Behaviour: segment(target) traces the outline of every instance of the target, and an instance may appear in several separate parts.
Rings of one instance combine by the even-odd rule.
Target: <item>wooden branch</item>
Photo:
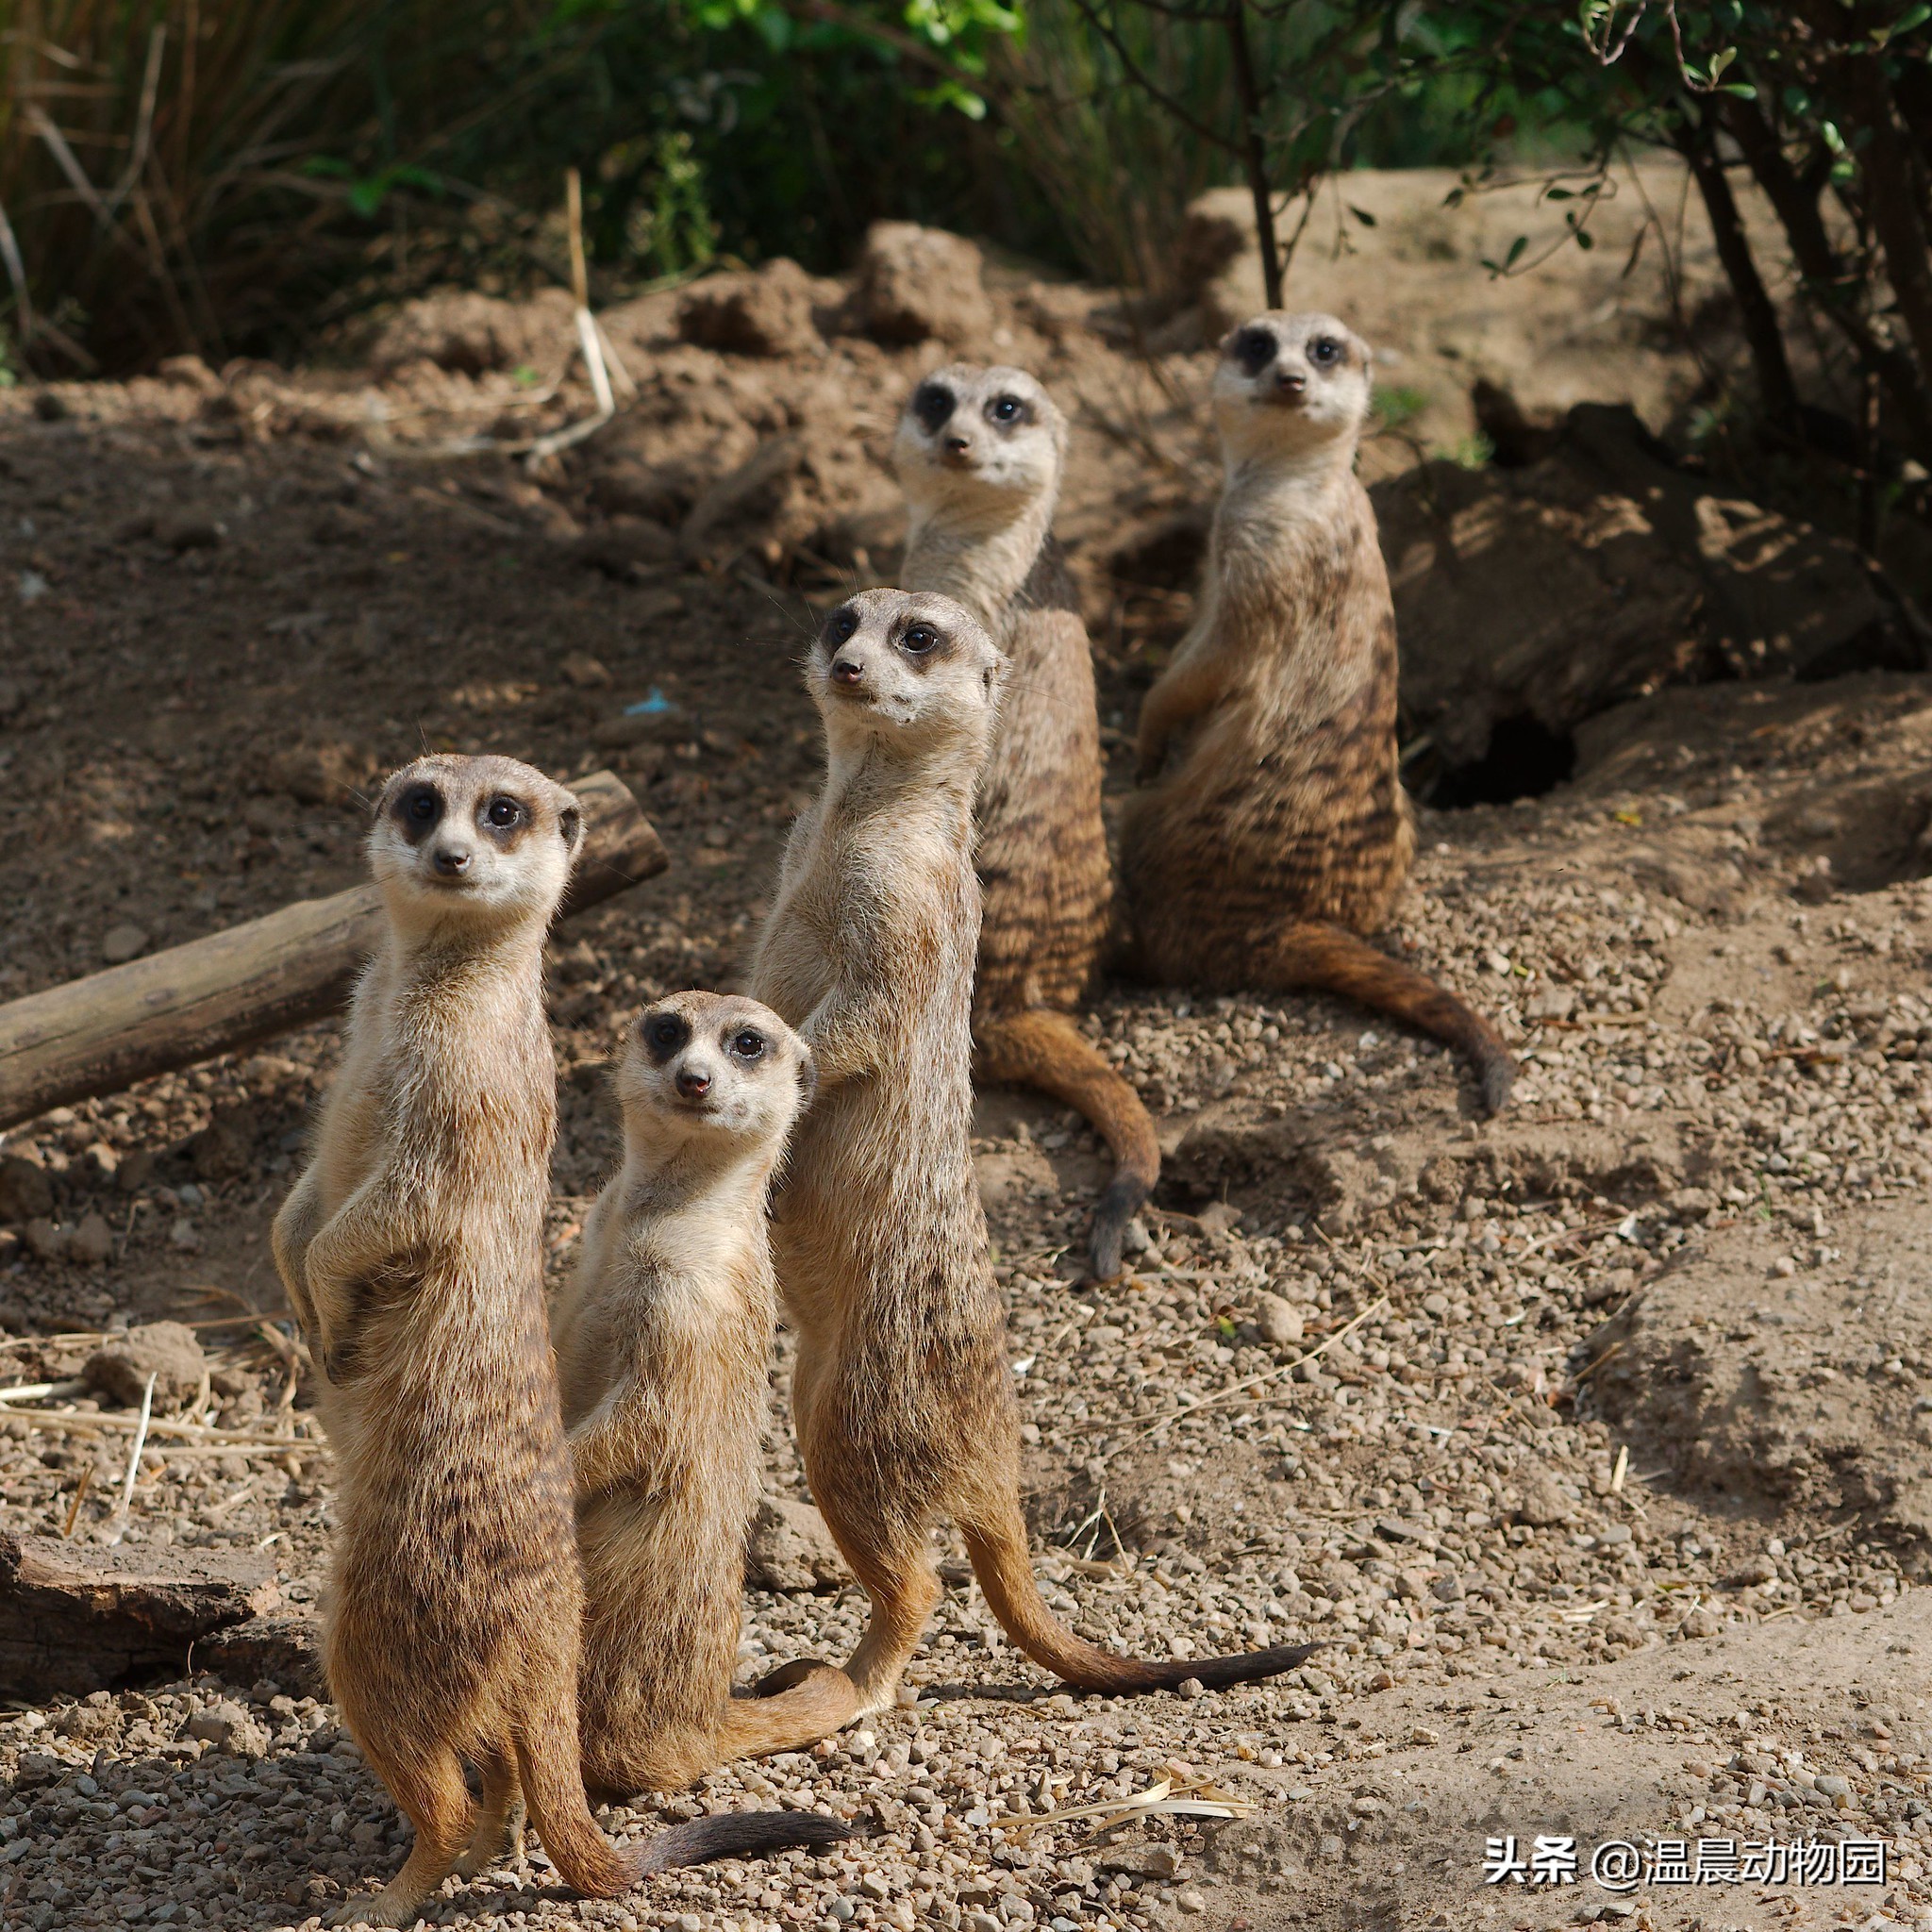
[[[191,1551],[171,1547],[105,1547],[47,1537],[0,1535],[0,1694],[40,1700],[55,1694],[82,1694],[159,1674],[184,1674],[192,1646],[218,1631],[242,1624],[281,1607],[274,1557],[256,1551]]]
[[[263,918],[0,1007],[0,1130],[33,1118],[54,1107],[124,1090],[137,1081],[244,1047],[327,1017],[341,1008],[358,968],[377,941],[384,921],[376,887],[370,883],[326,899],[299,902]],[[587,840],[559,916],[569,918],[666,869],[670,857],[630,791],[613,774],[601,770],[573,783],[584,809]]]

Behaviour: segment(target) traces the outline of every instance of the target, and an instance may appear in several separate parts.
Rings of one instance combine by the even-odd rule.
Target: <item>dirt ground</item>
[[[1672,685],[1584,724],[1570,782],[1515,804],[1427,811],[1396,942],[1501,1023],[1524,1062],[1514,1106],[1489,1124],[1449,1055],[1340,1004],[1107,987],[1088,1023],[1156,1110],[1169,1165],[1123,1282],[1096,1288],[1075,1265],[1104,1159],[1081,1123],[1026,1094],[986,1093],[974,1141],[1009,1309],[1036,1542],[1051,1599],[1085,1634],[1162,1656],[1323,1640],[1292,1679],[1219,1695],[1075,1701],[1008,1647],[958,1559],[904,1708],[809,1751],[715,1774],[691,1793],[605,1820],[628,1837],[705,1808],[825,1807],[862,1828],[836,1857],[712,1867],[601,1905],[566,1898],[539,1853],[445,1895],[440,1924],[728,1927],[1147,1928],[1932,1925],[1932,1395],[1931,679],[1878,670],[1824,681]],[[659,990],[731,979],[819,759],[795,665],[814,605],[890,572],[899,527],[883,455],[901,397],[948,348],[868,336],[840,284],[749,293],[736,347],[679,340],[677,297],[657,296],[604,319],[640,393],[598,436],[537,465],[452,444],[525,441],[590,409],[558,305],[431,304],[331,368],[200,370],[0,398],[0,997],[12,997],[354,882],[368,787],[421,746],[504,750],[566,776],[608,764],[632,785],[675,855],[671,871],[561,929],[551,974],[562,1104],[550,1257],[559,1273],[615,1143],[603,1068],[628,1013]],[[283,1608],[267,1639],[182,1680],[0,1707],[0,1917],[9,1926],[308,1927],[399,1864],[408,1833],[306,1672],[329,1516],[329,1474],[265,1239],[337,1048],[323,1027],[27,1124],[0,1144],[0,1384],[86,1382],[0,1419],[0,1525],[110,1536],[133,1424],[115,1331],[165,1319],[199,1324],[124,1524],[126,1542],[274,1552]],[[1064,529],[1087,601],[1117,805],[1138,696],[1187,617],[1188,594],[1109,568],[1209,487],[1198,345],[1139,361],[1115,299],[997,270],[980,353],[1036,368],[1076,418]],[[822,1549],[759,1540],[742,1668],[849,1648],[864,1605]],[[1657,314],[1634,292],[1563,365],[1564,400],[1667,397]],[[1576,1884],[1484,1883],[1485,1852],[1546,1837],[1581,1848]],[[1592,1882],[1591,1850],[1613,1840],[1648,1851],[1656,1875],[1624,1891]],[[1669,1877],[1675,1840],[1738,1841],[1701,1886]],[[779,1400],[769,1444],[771,1493],[804,1496]],[[1159,1784],[1220,1817],[1119,1807]],[[1833,1845],[1774,1874],[1753,1846]],[[1859,1867],[1876,1840],[1883,1883],[1805,1882]],[[1516,299],[1570,304],[1560,278]],[[1614,341],[1647,345],[1631,382]]]

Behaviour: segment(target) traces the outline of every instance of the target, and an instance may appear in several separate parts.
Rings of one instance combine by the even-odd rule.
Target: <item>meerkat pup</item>
[[[799,1840],[795,1814],[698,1820],[622,1854],[595,1827],[580,1779],[575,1704],[582,1590],[574,1533],[572,1481],[542,1300],[541,1242],[557,1085],[541,991],[541,943],[582,839],[580,809],[571,792],[508,758],[419,758],[389,781],[368,844],[388,917],[382,947],[357,985],[341,1066],[324,1110],[312,1159],[274,1224],[275,1258],[325,1379],[321,1411],[336,1455],[337,1522],[324,1651],[330,1690],[365,1757],[416,1829],[403,1871],[379,1895],[351,1902],[339,1924],[408,1924],[453,1870],[472,1876],[502,1850],[520,1790],[546,1851],[569,1885],[596,1896],[622,1893],[647,1872]],[[482,1813],[473,1821],[463,1760],[482,1773]]]
[[[958,1524],[991,1607],[1023,1651],[1074,1686],[1109,1694],[1173,1687],[1193,1676],[1213,1687],[1266,1676],[1303,1662],[1311,1646],[1290,1646],[1241,1657],[1153,1664],[1113,1656],[1070,1633],[1044,1606],[1031,1571],[1019,1496],[1019,1416],[971,1152],[972,989],[981,908],[974,865],[975,785],[992,739],[1003,658],[981,625],[965,608],[938,595],[871,590],[831,613],[811,652],[807,679],[824,724],[828,771],[822,792],[795,824],[753,966],[753,991],[804,1035],[813,1052],[818,1093],[796,1131],[774,1215],[779,1289],[799,1339],[793,1386],[797,1435],[815,1502],[873,1604],[869,1625],[848,1667],[863,1713],[887,1708],[941,1591],[928,1534],[942,1516]]]
[[[775,1302],[767,1222],[767,1193],[794,1121],[813,1084],[809,1051],[776,1014],[752,1000],[688,991],[646,1007],[633,1026],[615,1076],[625,1133],[623,1166],[587,1216],[578,1268],[551,1314],[587,1584],[579,1718],[585,1781],[599,1795],[679,1789],[728,1758],[799,1748],[840,1727],[858,1711],[851,1680],[827,1665],[805,1664],[778,1674],[789,1689],[746,1699],[730,1695],[741,1629],[746,1534],[757,1502]]]
[[[1032,1086],[1078,1109],[1105,1137],[1118,1167],[1096,1212],[1090,1251],[1092,1274],[1105,1280],[1121,1273],[1123,1229],[1158,1180],[1160,1148],[1144,1104],[1069,1017],[1093,979],[1108,932],[1112,881],[1102,813],[1102,770],[1091,654],[1072,582],[1050,531],[1067,453],[1067,422],[1041,384],[1019,369],[951,364],[917,386],[900,423],[893,458],[911,514],[903,578],[908,589],[948,595],[974,613],[1011,665],[978,798],[976,863],[984,900],[972,1024],[979,1074],[990,1080]]]
[[[1173,659],[1146,695],[1138,730],[1141,790],[1128,802],[1121,865],[1138,970],[1152,979],[1221,991],[1324,990],[1345,994],[1458,1046],[1474,1064],[1488,1112],[1507,1103],[1515,1064],[1496,1029],[1434,981],[1365,942],[1385,922],[1413,859],[1413,818],[1399,777],[1396,732],[1397,651],[1393,607],[1370,498],[1354,472],[1358,439],[1371,404],[1370,350],[1345,325],[1327,315],[1269,312],[1234,330],[1224,343],[1212,391],[1226,468],[1197,616]]]

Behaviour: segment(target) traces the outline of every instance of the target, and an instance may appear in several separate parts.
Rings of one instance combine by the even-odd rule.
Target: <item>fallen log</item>
[[[0,1131],[35,1117],[52,1108],[124,1090],[140,1080],[258,1042],[326,1017],[341,1008],[358,967],[375,946],[383,921],[376,887],[370,883],[326,899],[298,902],[253,922],[0,1006]],[[601,770],[573,783],[585,812],[586,841],[560,915],[566,919],[667,868],[669,856],[631,792],[614,774]]]
[[[115,1688],[158,1674],[184,1675],[193,1644],[275,1610],[281,1602],[273,1556],[256,1551],[190,1551],[169,1546],[91,1546],[51,1537],[0,1535],[0,1694],[35,1700]]]

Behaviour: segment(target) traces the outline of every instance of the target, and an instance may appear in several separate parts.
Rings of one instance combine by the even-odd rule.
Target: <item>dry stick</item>
[[[94,1466],[90,1462],[83,1469],[69,1510],[60,1533],[64,1541],[72,1538],[81,1506],[91,1487],[94,1472]]]
[[[106,198],[105,210],[111,217],[133,190],[146,160],[152,131],[167,29],[162,24],[155,27],[150,37],[146,68],[129,165]]]
[[[109,1521],[110,1531],[106,1540],[110,1545],[120,1543],[125,1536],[131,1506],[131,1500],[149,1430],[158,1372],[151,1372],[145,1383],[136,1431],[118,1504]]]
[[[588,276],[582,236],[581,181],[578,171],[574,167],[566,173],[569,243],[577,338],[597,403],[597,414],[532,441],[525,459],[532,464],[587,439],[615,415],[615,402],[603,351],[601,333],[590,310]]]
[[[34,314],[25,266],[16,237],[4,207],[0,205],[0,261],[4,261],[15,295],[21,342],[24,347],[29,343],[35,331]]]

